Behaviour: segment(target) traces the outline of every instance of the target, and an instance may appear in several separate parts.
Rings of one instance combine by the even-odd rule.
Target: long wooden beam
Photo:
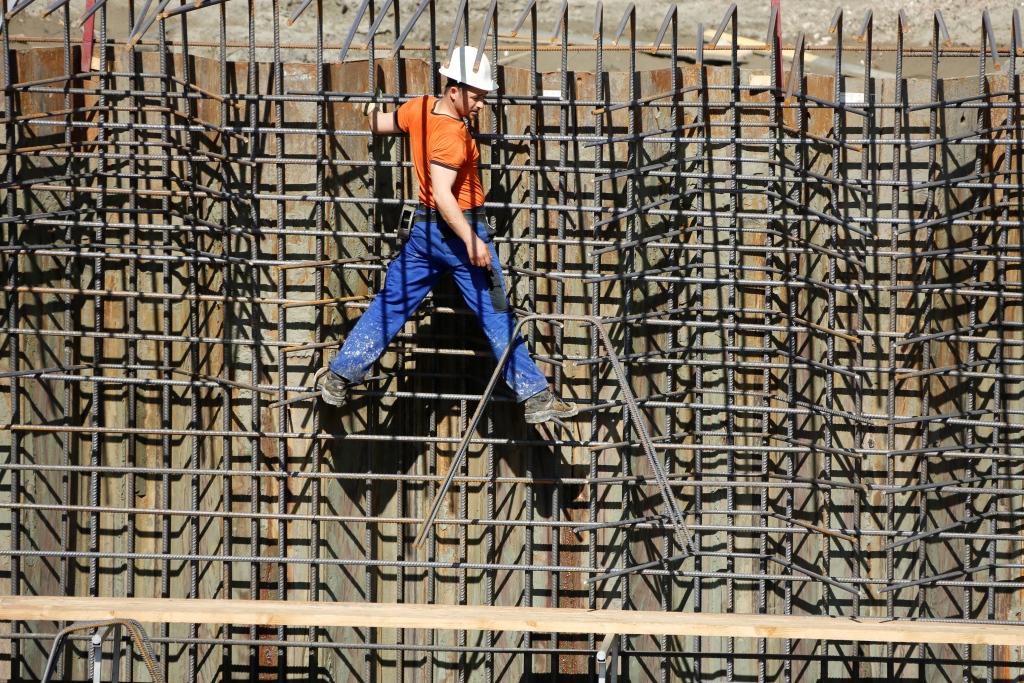
[[[48,596],[0,596],[0,621],[68,621],[131,618],[144,623],[238,624],[280,626],[325,626],[537,632],[773,638],[901,643],[928,643],[1024,646],[1024,626],[904,620],[900,619],[671,612],[445,605],[189,599],[52,597]]]

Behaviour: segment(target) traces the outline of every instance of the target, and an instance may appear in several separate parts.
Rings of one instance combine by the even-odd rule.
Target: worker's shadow
[[[331,503],[340,507],[330,514],[350,515],[340,508],[358,509],[366,517],[392,513],[421,517],[433,491],[429,477],[444,477],[493,370],[496,363],[474,316],[421,315],[413,339],[392,343],[390,355],[370,373],[385,378],[359,386],[345,407],[336,410],[321,403],[321,426],[335,437],[325,441],[325,460],[345,500],[331,496]],[[484,446],[473,444],[466,455],[473,475],[485,475],[484,458],[493,457],[495,476],[526,477],[538,481],[532,489],[532,515],[543,519],[558,514],[552,510],[552,488],[559,485],[562,500],[574,500],[578,492],[558,480],[572,473],[563,460],[561,448],[550,443],[576,439],[572,424],[565,428],[551,423],[537,426],[525,424],[522,406],[516,403],[510,390],[500,380],[474,435],[496,442],[489,456]],[[452,279],[444,276],[435,288],[429,308],[465,308]],[[365,509],[367,487],[372,487],[372,509]],[[445,349],[445,353],[416,352],[417,348]],[[412,525],[403,525],[405,534],[416,533]],[[395,500],[401,483],[402,500]],[[393,476],[407,475],[401,482]]]

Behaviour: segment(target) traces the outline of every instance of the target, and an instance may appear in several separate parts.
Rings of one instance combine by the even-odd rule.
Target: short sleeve
[[[406,102],[399,107],[395,112],[395,123],[400,130],[407,133],[412,125],[416,116],[415,108],[418,106],[422,107],[423,103],[420,97]]]
[[[461,130],[453,130],[454,127],[446,127],[434,131],[428,143],[429,162],[443,166],[452,170],[459,171],[467,159],[467,146],[464,137],[460,134]]]

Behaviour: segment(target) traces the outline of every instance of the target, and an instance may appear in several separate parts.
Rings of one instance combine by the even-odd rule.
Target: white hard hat
[[[490,62],[485,53],[480,55],[479,69],[473,69],[478,53],[477,49],[471,46],[462,46],[455,49],[447,66],[442,64],[439,73],[460,83],[480,90],[489,91],[496,90],[497,86],[492,77]]]

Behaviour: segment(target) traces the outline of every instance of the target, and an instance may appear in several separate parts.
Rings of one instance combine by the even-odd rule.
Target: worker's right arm
[[[470,261],[473,265],[489,269],[491,265],[491,255],[487,244],[478,237],[474,228],[464,216],[452,191],[457,175],[457,171],[434,161],[430,167],[431,189],[435,205],[444,220],[466,246]]]
[[[402,134],[404,131],[399,128],[397,121],[397,111],[389,112],[384,112],[374,108],[367,113],[368,125],[370,131],[376,135],[391,135]]]

